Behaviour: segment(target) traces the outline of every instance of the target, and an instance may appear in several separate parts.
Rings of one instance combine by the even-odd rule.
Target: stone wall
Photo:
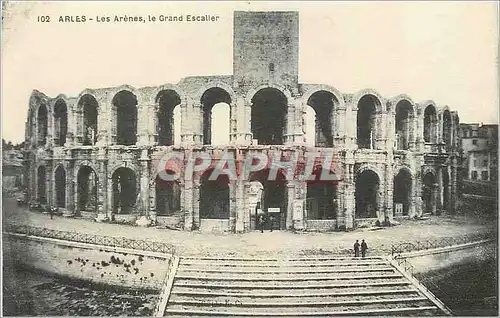
[[[169,256],[164,254],[138,251],[57,240],[53,239],[33,237],[27,237],[22,235],[8,234],[4,236],[3,246],[4,257],[13,263],[52,274],[78,280],[128,287],[159,290],[165,278],[170,260]]]

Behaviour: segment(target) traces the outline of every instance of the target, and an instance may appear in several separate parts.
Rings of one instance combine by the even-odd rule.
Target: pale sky
[[[176,83],[183,77],[197,75],[232,75],[233,10],[265,11],[270,10],[298,10],[300,19],[299,83],[329,84],[344,93],[352,93],[365,88],[373,88],[387,98],[406,92],[416,102],[432,99],[440,106],[448,105],[454,110],[458,110],[461,122],[498,123],[498,81],[497,77],[498,25],[496,2],[479,1],[475,2],[406,2],[400,1],[370,2],[291,2],[287,3],[255,2],[212,2],[200,3],[178,2],[90,2],[10,3],[4,17],[2,48],[2,138],[15,143],[24,140],[24,127],[31,90],[37,89],[52,97],[62,93],[74,97],[86,88],[99,88],[127,84],[137,87]],[[220,15],[219,22],[98,23],[95,18],[122,14],[147,16],[201,14]],[[84,15],[95,19],[91,23],[57,23],[59,15]],[[37,16],[50,15],[51,23],[38,23]]]

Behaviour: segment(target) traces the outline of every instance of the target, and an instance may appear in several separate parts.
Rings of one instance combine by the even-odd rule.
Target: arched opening
[[[331,220],[336,219],[338,206],[336,201],[337,191],[337,182],[331,181],[319,180],[323,169],[319,168],[312,173],[315,175],[315,180],[311,180],[307,182],[306,206],[307,214],[307,219],[312,220]],[[331,172],[327,173],[331,175]]]
[[[63,146],[66,141],[67,132],[68,128],[68,120],[67,105],[63,100],[59,99],[55,104],[54,109],[54,140],[56,146]]]
[[[316,113],[314,109],[310,106],[306,107],[305,119],[305,123],[303,123],[305,127],[305,139],[306,145],[313,147],[317,146],[316,145]]]
[[[46,143],[47,134],[48,130],[48,118],[47,109],[45,105],[41,105],[38,109],[37,116],[37,120],[38,132],[37,130],[38,138],[38,145],[41,146],[45,145]]]
[[[399,206],[402,210],[402,215],[408,215],[410,207],[411,200],[412,182],[412,178],[410,173],[405,169],[401,169],[398,174],[394,178],[394,192],[393,199],[396,213]]]
[[[46,170],[45,166],[39,166],[37,170],[37,199],[40,204],[45,204],[47,203],[46,192]]]
[[[155,181],[156,199],[156,210],[158,216],[171,216],[180,211],[181,189],[180,185],[178,181],[166,181],[157,176]],[[165,172],[174,174],[175,172],[167,171]]]
[[[447,168],[443,168],[442,173],[442,181],[443,187],[442,191],[443,195],[443,207],[442,207],[444,211],[448,211],[449,209],[450,192],[449,181],[449,176]]]
[[[408,150],[410,141],[413,137],[413,133],[412,120],[414,115],[412,105],[406,100],[402,100],[396,105],[395,126],[395,135],[396,149],[401,150]]]
[[[325,91],[319,91],[312,94],[308,100],[307,105],[313,108],[315,115],[315,126],[314,124],[315,144],[316,147],[333,147],[332,119],[334,107],[338,104],[338,101],[332,93]]]
[[[424,115],[424,141],[427,143],[436,143],[437,120],[437,116],[435,108],[433,105],[429,105],[425,108]]]
[[[375,142],[376,128],[376,114],[377,106],[380,106],[380,103],[376,97],[372,95],[365,95],[360,99],[358,103],[357,120],[357,142],[358,148],[363,149],[374,149]]]
[[[227,175],[221,174],[218,176],[216,180],[209,180],[210,177],[214,170],[215,169],[208,169],[202,175],[200,181],[200,191],[199,210],[201,219],[229,219],[230,201],[229,179]]]
[[[451,146],[452,128],[452,122],[451,115],[450,111],[446,110],[443,113],[443,131],[442,129],[443,141],[446,146],[450,147]]]
[[[275,221],[273,225],[275,229],[286,229],[286,220],[288,207],[286,185],[286,178],[281,170],[278,171],[275,180],[269,180],[269,175],[270,169],[265,169],[251,173],[249,180],[250,182],[259,181],[263,188],[260,200],[258,204],[263,212],[268,216],[273,216]]]
[[[96,99],[92,95],[86,94],[80,98],[78,105],[78,109],[83,109],[83,121],[82,125],[83,131],[83,145],[94,145],[97,143],[98,125],[98,103]]]
[[[355,199],[356,203],[355,212],[355,218],[377,218],[377,213],[379,198],[378,194],[380,181],[378,175],[374,171],[370,170],[366,170],[357,175],[355,183]]]
[[[56,206],[59,208],[65,208],[66,188],[66,173],[64,167],[60,166],[58,166],[55,171],[55,182],[56,202]]]
[[[77,207],[78,211],[85,212],[92,212],[96,213],[98,206],[98,182],[97,175],[91,167],[87,166],[83,166],[78,170],[77,179]]]
[[[129,168],[121,167],[114,172],[112,176],[113,202],[113,214],[132,214],[138,200],[138,192],[136,188],[136,176],[133,170]]]
[[[286,97],[280,90],[273,88],[265,88],[258,91],[252,98],[251,119],[251,128],[253,136],[253,139],[257,139],[258,143],[262,145],[281,145],[284,141],[284,135],[286,131],[286,124],[287,106],[288,102]]]
[[[161,146],[168,146],[180,143],[180,133],[181,123],[180,108],[181,100],[178,94],[172,90],[161,90],[156,97],[156,102],[158,106],[158,127],[157,125],[158,143]]]
[[[231,103],[231,99],[229,93],[218,87],[214,87],[205,91],[202,96],[200,101],[202,105],[203,117],[203,142],[205,145],[216,144],[222,144],[227,140],[226,145],[229,140],[230,105]],[[214,133],[217,132],[217,140],[214,139]],[[221,135],[225,134],[225,136]]]
[[[137,141],[137,99],[135,95],[129,91],[123,90],[115,95],[112,101],[113,106],[116,111],[116,143],[119,145],[135,145]]]
[[[424,176],[422,186],[422,192],[423,212],[425,213],[434,214],[436,205],[436,198],[434,193],[436,181],[434,176],[431,172],[427,172]]]

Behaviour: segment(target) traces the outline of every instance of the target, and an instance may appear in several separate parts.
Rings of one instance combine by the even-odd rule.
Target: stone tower
[[[293,91],[297,88],[298,78],[299,29],[299,12],[234,12],[233,70],[234,80],[234,87],[243,88],[265,83],[279,83]]]

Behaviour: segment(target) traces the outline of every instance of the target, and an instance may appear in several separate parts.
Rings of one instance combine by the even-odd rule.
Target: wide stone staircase
[[[235,258],[181,258],[174,279],[164,314],[170,316],[245,316],[249,317],[292,316],[377,315],[414,316],[430,316],[443,315],[442,311],[396,268],[383,258],[371,257],[360,259],[341,257],[323,257],[315,258],[277,259]]]

